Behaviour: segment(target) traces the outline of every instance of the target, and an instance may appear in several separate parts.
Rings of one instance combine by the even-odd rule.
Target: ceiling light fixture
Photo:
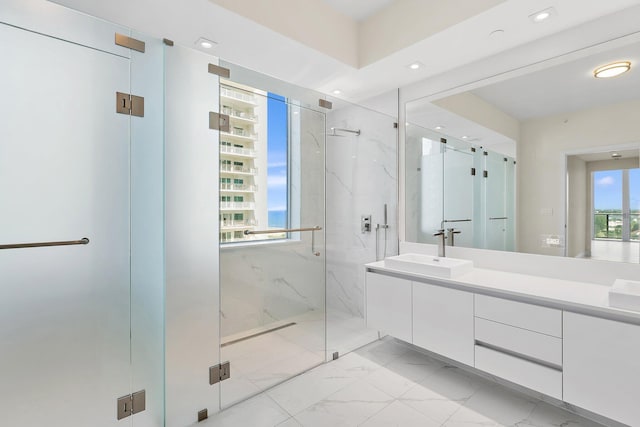
[[[545,9],[532,14],[533,15],[529,15],[529,18],[535,23],[540,23],[546,21],[550,18],[555,14],[555,9],[552,7]]]
[[[408,68],[412,70],[416,70],[420,69],[423,65],[423,64],[417,61],[416,61],[407,66]]]
[[[599,67],[594,70],[594,78],[609,78],[618,76],[630,70],[631,68],[631,62],[627,61],[619,61]]]
[[[337,95],[341,94],[341,90],[337,89],[336,89],[331,92],[336,95]]]
[[[615,160],[617,160],[621,158],[623,156],[617,152],[613,152],[612,154],[611,152],[611,157]]]
[[[470,137],[466,136],[463,136],[460,138],[464,139],[468,139]]]
[[[437,126],[433,129],[437,130],[441,130],[444,129],[444,126],[439,126],[441,125]]]
[[[197,46],[206,49],[210,49],[217,45],[217,43],[211,40],[206,39],[202,37],[200,37],[195,43]]]

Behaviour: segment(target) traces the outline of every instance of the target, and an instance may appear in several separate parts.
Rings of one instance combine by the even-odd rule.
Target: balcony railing
[[[257,226],[257,221],[252,219],[248,219],[246,220],[224,220],[220,221],[220,227],[223,228],[243,228]]]
[[[255,185],[241,184],[221,183],[220,185],[220,189],[224,191],[228,191],[249,192],[253,192],[257,191],[257,186]]]
[[[231,202],[221,201],[220,204],[220,209],[226,210],[230,209],[245,210],[253,210],[255,207],[255,203],[251,202]]]
[[[246,93],[236,91],[226,88],[222,87],[220,90],[220,94],[225,97],[230,98],[236,99],[242,101],[254,104],[256,103],[256,96]]]
[[[257,116],[248,113],[244,111],[235,109],[229,106],[222,106],[222,113],[228,115],[232,118],[244,120],[252,122],[257,123]]]
[[[594,213],[594,238],[613,239],[617,239],[622,240],[624,222],[622,213]],[[629,214],[630,238],[632,240],[640,240],[640,214],[636,213]]]
[[[251,157],[255,157],[256,155],[256,151],[254,150],[243,148],[224,145],[220,145],[220,152],[226,154],[233,154]]]
[[[258,172],[258,168],[253,168],[242,166],[231,165],[225,164],[221,164],[220,167],[220,172],[238,173],[256,175]]]

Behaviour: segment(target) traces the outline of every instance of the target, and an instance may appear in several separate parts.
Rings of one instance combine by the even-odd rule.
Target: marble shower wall
[[[291,240],[247,245],[224,245],[220,251],[221,316],[221,336],[226,337],[310,312],[315,312],[322,317],[325,308],[324,267],[325,256],[323,234],[315,232],[315,243],[322,256],[313,256],[311,249],[311,232],[295,233]],[[292,106],[292,118],[289,133],[292,141],[300,141],[291,145],[291,162],[290,190],[293,195],[290,207],[292,212],[292,227],[324,226],[325,214],[324,193],[325,119],[323,114],[302,108]]]
[[[358,323],[364,328],[364,263],[376,261],[376,236],[375,225],[383,223],[384,203],[388,206],[388,225],[386,247],[386,256],[397,254],[398,242],[398,202],[397,137],[396,118],[355,105],[332,109],[327,115],[327,163],[326,167],[327,203],[327,283],[328,337],[339,335],[340,331],[331,331],[332,315],[345,315],[362,320]],[[372,232],[361,234],[361,215],[372,215]],[[361,130],[359,136],[344,132],[336,131],[341,137],[329,135],[331,127]],[[384,230],[379,230],[379,260],[384,256]],[[328,342],[328,348],[332,347],[334,343]]]

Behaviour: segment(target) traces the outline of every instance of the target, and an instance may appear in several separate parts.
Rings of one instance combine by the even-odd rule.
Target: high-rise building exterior
[[[221,113],[229,116],[230,132],[220,132],[220,242],[224,243],[254,240],[254,236],[244,234],[245,230],[268,227],[267,197],[267,126],[268,118],[266,93],[230,82],[222,81],[220,96]]]

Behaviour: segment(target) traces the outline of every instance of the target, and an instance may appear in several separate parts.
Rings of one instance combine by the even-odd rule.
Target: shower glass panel
[[[221,407],[226,407],[286,380],[325,361],[325,113],[303,106],[290,98],[263,90],[272,88],[268,78],[261,80],[259,75],[234,67],[231,71],[231,80],[220,80],[220,110],[229,117],[230,129],[220,131],[220,294],[221,302],[220,325],[220,360],[231,364],[231,377],[220,383]]]
[[[397,118],[334,98],[329,98],[333,107],[327,114],[327,195],[329,208],[327,214],[327,355],[330,361],[337,353],[340,357],[379,338],[378,331],[366,327],[364,310],[365,276],[363,265],[397,254],[398,247],[397,212]],[[371,232],[361,232],[361,217],[371,215]]]
[[[69,245],[0,250],[0,383],[2,425],[27,427],[46,426],[132,426],[132,419],[116,421],[116,398],[131,392],[130,291],[130,116],[115,113],[115,91],[128,92],[130,87],[129,58],[0,23],[0,47],[3,57],[0,106],[3,115],[0,130],[0,245],[70,241]]]
[[[447,245],[471,247],[474,241],[474,186],[476,175],[474,169],[474,152],[468,143],[451,139],[447,139],[445,146],[444,163],[444,217],[443,226],[447,233]]]
[[[501,154],[488,151],[485,156],[485,169],[487,172],[487,176],[485,180],[485,198],[486,232],[485,249],[505,250],[507,243],[508,218],[506,188],[507,190],[507,165],[508,159]]]

